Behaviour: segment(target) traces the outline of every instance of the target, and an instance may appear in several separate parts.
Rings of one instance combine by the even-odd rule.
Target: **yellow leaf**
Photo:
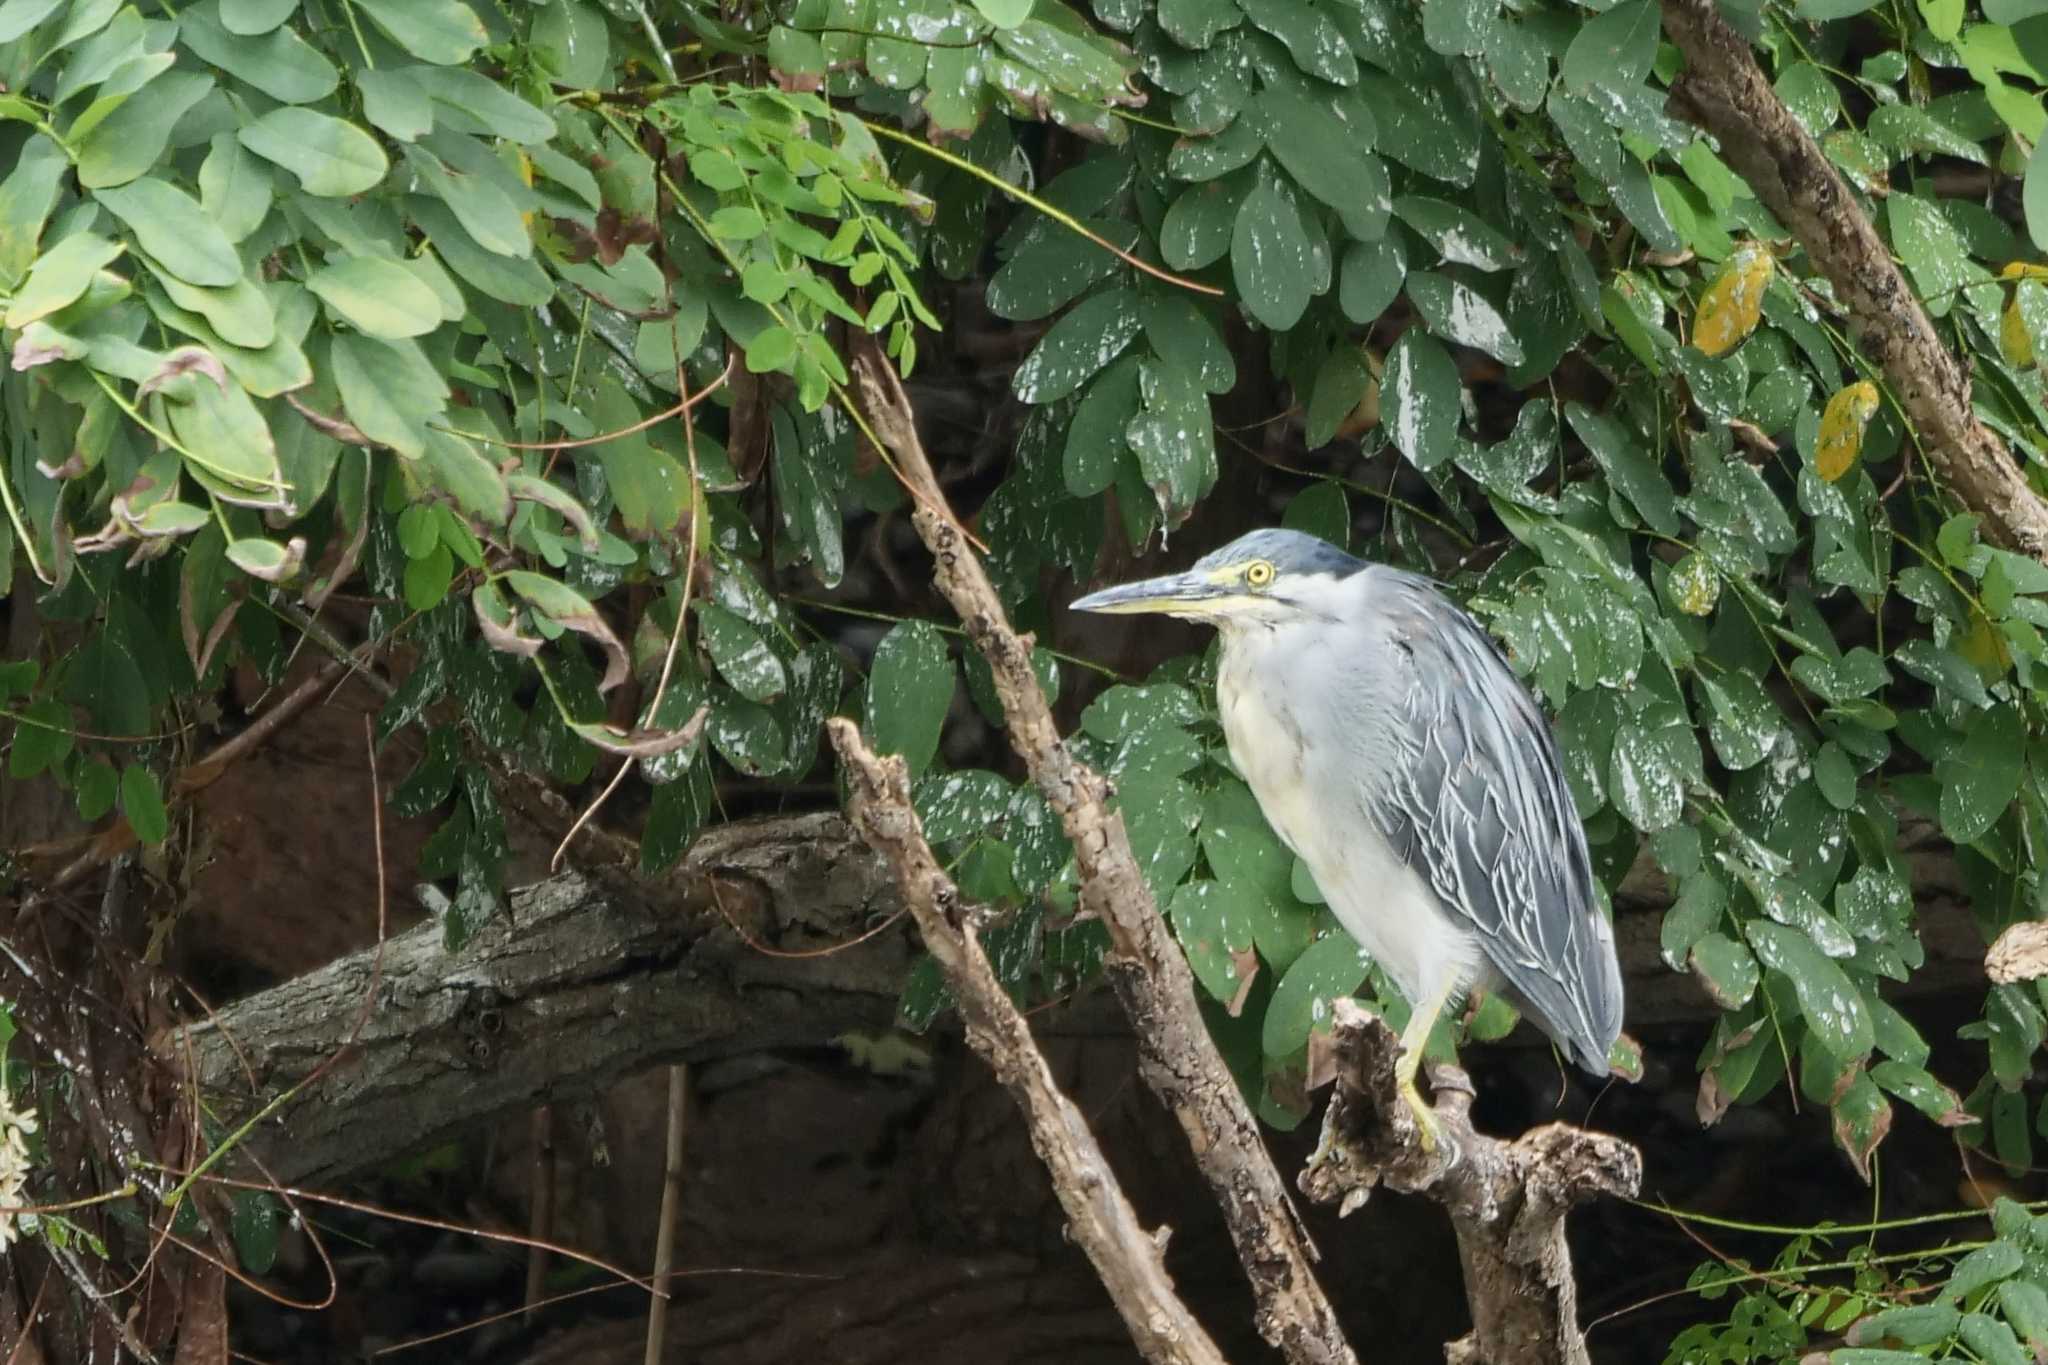
[[[1720,591],[1719,577],[1711,562],[1702,553],[1694,552],[1684,557],[1673,567],[1669,581],[1672,598],[1680,611],[1690,615],[1704,617],[1712,614]]]
[[[1973,612],[1970,629],[1955,641],[1956,652],[1974,667],[1987,682],[1994,682],[2002,678],[2011,664],[2011,655],[2005,640],[1982,612]]]
[[[1764,294],[1775,264],[1769,251],[1757,243],[1747,243],[1740,247],[1703,295],[1695,320],[1693,344],[1710,358],[1724,355],[1745,339],[1757,326]]]
[[[1821,420],[1815,454],[1816,471],[1828,482],[1836,482],[1853,468],[1861,449],[1867,424],[1879,407],[1879,398],[1876,386],[1867,380],[1843,387],[1829,399]]]
[[[2017,295],[2002,313],[2000,335],[2001,349],[2009,364],[2017,368],[2025,368],[2033,364],[2035,356],[2031,335],[2021,314]]]
[[[2007,280],[2019,278],[2048,279],[2048,264],[2015,260],[2004,266],[2000,272],[2000,278]]]

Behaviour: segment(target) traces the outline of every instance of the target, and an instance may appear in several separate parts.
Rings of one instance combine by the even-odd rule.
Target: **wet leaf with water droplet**
[[[1355,994],[1368,975],[1367,959],[1362,949],[1348,935],[1338,931],[1312,943],[1281,977],[1263,1019],[1262,1042],[1265,1054],[1274,1057],[1288,1057],[1305,1047],[1311,1030],[1328,1030],[1332,1000]]]
[[[1420,328],[1406,330],[1387,356],[1382,377],[1380,398],[1383,426],[1399,450],[1420,470],[1432,470],[1455,454],[1462,388],[1456,365],[1443,347]]]
[[[1279,332],[1291,329],[1300,319],[1314,293],[1315,269],[1311,244],[1296,201],[1274,184],[1262,184],[1247,195],[1239,210],[1234,227],[1231,252],[1233,277],[1246,309],[1263,325]]]
[[[1871,1017],[1858,988],[1838,964],[1821,951],[1806,934],[1769,920],[1755,920],[1746,925],[1746,936],[1762,965],[1788,979],[1796,992],[1803,1022],[1829,1053],[1838,1060],[1853,1061],[1869,1054],[1874,1042]]]
[[[944,637],[929,621],[907,621],[893,627],[878,646],[869,675],[864,724],[868,740],[877,752],[902,754],[914,777],[923,772],[935,755],[943,725],[952,702],[957,674]]]
[[[1077,304],[1046,333],[1013,376],[1012,387],[1017,396],[1028,404],[1045,404],[1067,396],[1117,358],[1137,335],[1142,324],[1135,290],[1115,288],[1096,293]]]

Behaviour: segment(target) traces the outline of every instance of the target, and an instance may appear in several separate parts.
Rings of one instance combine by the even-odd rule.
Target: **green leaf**
[[[1429,471],[1444,463],[1455,452],[1461,409],[1461,384],[1457,367],[1443,347],[1422,329],[1405,330],[1387,356],[1381,380],[1380,401],[1383,427],[1398,449],[1419,469]]]
[[[1392,202],[1392,211],[1434,247],[1445,264],[1466,265],[1488,272],[1506,270],[1520,261],[1522,252],[1493,225],[1460,205],[1429,197],[1405,195]]]
[[[1611,417],[1593,412],[1580,403],[1566,403],[1566,420],[1602,466],[1615,490],[1624,496],[1652,529],[1664,535],[1676,535],[1680,528],[1674,491],[1665,475],[1628,429]]]
[[[1352,345],[1341,345],[1323,362],[1312,386],[1306,411],[1305,438],[1308,450],[1318,449],[1333,439],[1340,425],[1366,395],[1373,381],[1361,350]]]
[[[1311,1030],[1328,1030],[1333,1000],[1354,994],[1366,979],[1369,959],[1356,942],[1340,930],[1312,943],[1283,975],[1266,1010],[1262,1028],[1263,1051],[1270,1057],[1291,1057],[1306,1045]]]
[[[169,835],[168,816],[156,777],[148,768],[141,765],[129,765],[122,771],[120,783],[120,801],[122,810],[137,837],[143,844],[159,844]]]
[[[1338,300],[1344,315],[1354,323],[1365,326],[1375,323],[1399,294],[1406,276],[1405,253],[1396,234],[1388,234],[1376,242],[1347,244],[1340,267]]]
[[[428,134],[434,126],[434,107],[426,91],[406,71],[361,70],[355,74],[356,86],[363,100],[363,112],[368,121],[399,142],[410,143]]]
[[[1142,322],[1135,290],[1121,287],[1100,292],[1081,301],[1049,329],[1013,376],[1013,390],[1021,401],[1034,405],[1052,402],[1075,391],[1085,381],[1108,366],[1138,334]]]
[[[1248,186],[1248,176],[1235,176],[1188,186],[1172,204],[1159,228],[1159,245],[1163,259],[1174,270],[1197,270],[1222,258],[1230,249],[1236,218]]]
[[[1684,809],[1686,775],[1664,733],[1646,726],[1640,718],[1629,718],[1618,727],[1607,777],[1607,791],[1616,808],[1638,829],[1648,834],[1677,823]]]
[[[1703,935],[1691,946],[1687,960],[1692,971],[1720,1007],[1726,1010],[1738,1009],[1750,1000],[1761,977],[1755,958],[1746,946],[1718,932],[1710,932]]]
[[[1093,497],[1112,486],[1120,454],[1129,448],[1124,432],[1140,410],[1140,362],[1127,354],[1091,380],[1069,425],[1061,459],[1066,488],[1076,497]]]
[[[1184,367],[1149,360],[1140,366],[1140,395],[1144,407],[1125,430],[1126,440],[1137,458],[1141,474],[1171,524],[1177,524],[1214,483],[1217,476],[1213,423],[1208,401],[1193,376]]]
[[[1945,316],[1959,287],[1989,276],[1971,261],[1969,248],[1942,211],[1931,202],[1911,194],[1902,193],[1888,197],[1886,213],[1892,244],[1933,316]]]
[[[202,209],[229,240],[238,244],[259,226],[268,214],[274,192],[270,175],[259,160],[249,154],[232,132],[215,133],[207,156],[201,165],[198,176]]]
[[[151,257],[187,283],[200,286],[225,287],[242,278],[241,263],[233,245],[190,195],[160,179],[146,176],[120,187],[99,190],[95,198],[133,233],[138,243]]]
[[[241,1270],[258,1277],[268,1275],[276,1262],[283,1219],[281,1205],[275,1196],[261,1190],[236,1190],[231,1197],[231,1217],[230,1228]]]
[[[1448,341],[1477,349],[1508,365],[1519,365],[1524,353],[1503,315],[1487,297],[1454,278],[1418,270],[1406,275],[1406,292],[1432,333]]]
[[[579,89],[605,88],[610,84],[611,58],[609,31],[603,12],[584,0],[551,0],[535,14],[529,37],[537,61],[558,82]]]
[[[1034,0],[973,0],[975,9],[992,24],[1001,29],[1015,28],[1031,15]]]
[[[1071,231],[1059,230],[1041,234],[1025,245],[990,278],[986,295],[988,308],[997,316],[1013,321],[1031,321],[1049,316],[1113,273],[1121,263],[1114,254]],[[1135,243],[1127,227],[1092,220],[1086,225],[1113,238],[1122,237],[1121,245],[1127,248]]]
[[[10,43],[26,34],[66,4],[68,0],[5,0],[0,5],[0,43]]]
[[[84,231],[70,235],[35,261],[21,287],[15,293],[5,314],[5,326],[17,329],[69,306],[84,294],[98,272],[123,254],[123,245]]]
[[[118,799],[119,777],[112,764],[103,759],[94,759],[80,764],[76,772],[74,794],[79,817],[87,822],[96,822],[113,809]]]
[[[714,603],[702,602],[694,606],[700,640],[722,677],[741,695],[754,702],[765,702],[784,693],[789,682],[782,662],[762,638],[758,630],[735,613]]]
[[[1816,1039],[1838,1060],[1853,1061],[1868,1055],[1874,1043],[1872,1021],[1859,989],[1836,963],[1823,954],[1805,934],[1768,920],[1751,920],[1745,927],[1746,936],[1763,965],[1791,981],[1801,1006],[1801,1019]]]
[[[1244,14],[1231,0],[1158,0],[1156,16],[1161,28],[1178,43],[1190,49],[1207,50],[1219,34],[1242,23]]]
[[[281,24],[299,8],[301,0],[221,0],[219,13],[222,26],[232,33],[251,36],[267,32]]]
[[[895,625],[878,645],[868,681],[864,725],[869,743],[879,752],[902,754],[914,777],[921,776],[934,757],[956,686],[956,669],[943,636],[929,622],[913,620]]]
[[[1967,844],[1985,835],[2017,797],[2026,764],[2026,738],[2023,719],[2017,707],[2001,706],[1973,713],[1960,751],[1936,764],[1936,774],[1941,783],[1940,816],[1944,834],[1959,844]]]
[[[475,12],[458,0],[350,0],[399,46],[421,60],[441,66],[464,62],[488,41],[488,34]]]
[[[223,499],[263,507],[281,505],[284,493],[276,445],[266,421],[246,392],[237,384],[219,384],[205,375],[195,375],[184,401],[166,402],[165,408],[172,431],[184,447],[183,459],[187,468],[211,491]]]
[[[1253,318],[1274,331],[1293,329],[1317,290],[1315,254],[1295,200],[1273,184],[1261,184],[1243,199],[1234,225],[1231,251],[1232,269],[1238,293]]]
[[[1258,968],[1250,919],[1243,901],[1229,888],[1217,881],[1202,880],[1185,883],[1174,890],[1169,906],[1170,921],[1199,983],[1217,1000],[1229,1004],[1237,1000]]]
[[[1376,240],[1383,232],[1390,210],[1387,175],[1377,159],[1369,154],[1377,133],[1366,106],[1350,101],[1311,100],[1292,87],[1270,86],[1260,94],[1257,112],[1267,126],[1266,142],[1277,160],[1307,193],[1339,212],[1350,234],[1360,240]]]
[[[15,288],[37,257],[38,242],[46,219],[54,206],[69,162],[62,149],[49,136],[39,133],[31,137],[16,154],[15,164],[0,185],[0,286]]]
[[[349,256],[334,260],[307,278],[305,286],[352,326],[372,337],[401,338],[423,335],[434,330],[442,321],[441,305],[433,290],[419,277],[398,262],[380,257]]]
[[[450,391],[416,344],[406,340],[389,341],[337,333],[332,342],[332,377],[350,421],[368,437],[414,459],[424,455],[428,422],[443,413]]]
[[[174,69],[149,82],[94,126],[75,147],[79,184],[88,189],[100,189],[128,183],[164,162],[164,153],[172,130],[187,111],[215,88],[212,76]]]
[[[1785,726],[1779,707],[1753,675],[1736,668],[1714,675],[1698,674],[1697,685],[1705,694],[1709,706],[1708,731],[1718,758],[1732,771],[1741,771],[1759,764],[1772,752]]]
[[[556,135],[557,128],[553,117],[480,71],[462,67],[414,66],[402,74],[425,93],[436,107],[436,124],[455,133],[535,145],[545,143]],[[440,146],[449,146],[449,138],[434,139]],[[475,169],[464,164],[466,172]]]
[[[1239,6],[1252,23],[1279,40],[1302,71],[1341,86],[1352,85],[1358,78],[1356,60],[1337,25],[1309,0],[1238,0]]]
[[[340,81],[335,66],[291,27],[279,27],[259,37],[231,33],[217,21],[216,6],[195,5],[182,11],[178,36],[195,55],[283,104],[294,105],[318,101],[333,93]]]
[[[366,192],[380,183],[389,171],[389,161],[376,141],[354,125],[312,110],[287,106],[274,110],[239,130],[239,140],[248,150],[295,173],[305,193],[333,198]]]
[[[1609,9],[1586,20],[1564,54],[1560,69],[1564,83],[1577,93],[1638,86],[1648,73],[1656,51],[1660,17],[1657,0],[1625,0]]]

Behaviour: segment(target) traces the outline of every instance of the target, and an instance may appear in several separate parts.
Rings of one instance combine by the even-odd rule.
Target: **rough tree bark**
[[[2048,559],[2048,510],[2006,447],[1972,412],[1969,375],[1939,340],[1933,323],[1839,173],[1775,92],[1744,38],[1721,17],[1713,0],[1663,0],[1664,29],[1686,59],[1686,67],[1671,84],[1671,111],[1702,127],[1717,140],[1722,154],[1796,239],[1845,305],[1859,343],[1877,362],[1924,443],[1931,464],[1964,504],[1982,516],[1985,535],[2012,549]]]
[[[919,438],[910,403],[890,364],[872,346],[856,359],[855,376],[865,414],[891,453],[916,506],[912,521],[935,560],[934,581],[989,664],[1012,746],[1061,820],[1074,849],[1083,912],[1100,918],[1112,938],[1104,969],[1131,1023],[1141,1056],[1140,1074],[1180,1123],[1223,1214],[1254,1292],[1260,1334],[1297,1365],[1350,1365],[1356,1358],[1312,1269],[1318,1257],[1237,1084],[1217,1050],[1200,1015],[1194,978],[1141,875],[1119,815],[1108,808],[1108,784],[1068,752],[1031,666],[1031,642],[1014,631],[994,588],[950,509]]]
[[[1059,1089],[1025,1019],[998,978],[977,937],[973,911],[938,865],[911,804],[906,764],[898,757],[879,758],[866,748],[852,722],[837,718],[826,723],[850,785],[849,808],[870,845],[892,865],[907,906],[952,990],[970,1042],[1023,1110],[1033,1143],[1068,1218],[1069,1234],[1088,1256],[1145,1359],[1162,1364],[1223,1365],[1223,1355],[1177,1293],[1164,1265],[1164,1239],[1145,1230],[1079,1108]]]
[[[1456,1232],[1474,1329],[1446,1349],[1448,1365],[1585,1365],[1589,1358],[1577,1322],[1576,1287],[1563,1222],[1570,1207],[1600,1194],[1635,1196],[1643,1165],[1637,1149],[1617,1138],[1561,1124],[1544,1125],[1510,1143],[1473,1131],[1469,1113],[1473,1092],[1462,1070],[1438,1065],[1430,1071],[1444,1143],[1431,1153],[1421,1148],[1413,1115],[1399,1094],[1393,1073],[1400,1046],[1391,1029],[1352,1000],[1335,1001],[1330,1049],[1337,1085],[1325,1117],[1323,1143],[1300,1178],[1303,1191],[1348,1213],[1363,1203],[1375,1185],[1421,1194],[1445,1206]]]

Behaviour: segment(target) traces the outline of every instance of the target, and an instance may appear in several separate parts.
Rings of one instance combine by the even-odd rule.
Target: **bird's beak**
[[[1073,610],[1114,614],[1168,613],[1179,614],[1204,603],[1235,595],[1239,591],[1233,583],[1191,573],[1181,573],[1114,586],[1083,597],[1071,603]]]

